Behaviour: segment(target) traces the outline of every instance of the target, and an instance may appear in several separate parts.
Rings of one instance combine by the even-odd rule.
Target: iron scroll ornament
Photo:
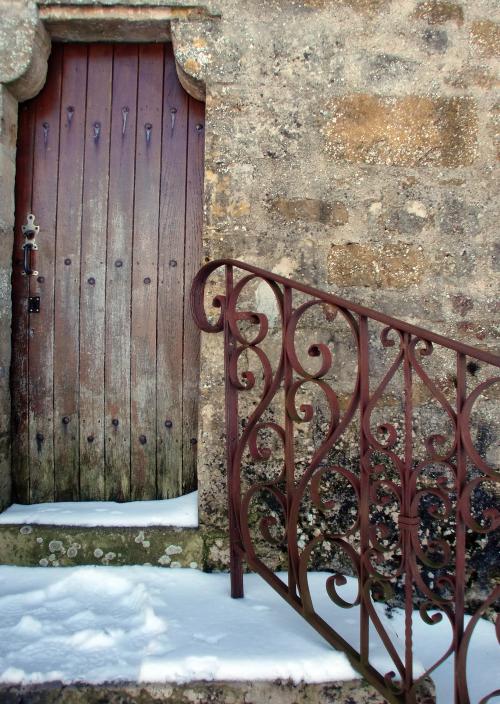
[[[500,376],[493,375],[468,389],[467,360],[499,369],[500,357],[253,266],[229,259],[209,262],[196,274],[191,291],[191,307],[197,326],[205,332],[224,332],[226,443],[232,597],[243,597],[243,561],[261,576],[332,645],[345,653],[353,666],[391,702],[417,702],[422,683],[449,657],[455,658],[455,704],[470,704],[467,668],[469,645],[480,616],[500,601],[500,586],[493,587],[484,604],[466,624],[464,602],[467,575],[466,554],[466,531],[489,536],[500,527],[500,512],[494,506],[477,512],[472,499],[479,486],[499,484],[500,474],[478,451],[471,436],[472,416],[477,399],[500,383]],[[347,576],[337,568],[326,580],[325,589],[332,602],[343,609],[356,609],[359,616],[359,647],[354,646],[317,612],[308,577],[312,556],[327,543],[333,545],[357,583],[357,593],[348,600],[342,592]],[[325,325],[341,321],[350,334],[350,343],[356,362],[349,398],[341,400],[333,382],[336,360],[328,345],[316,340],[307,346],[308,365],[303,363],[297,333],[304,318],[313,311],[324,311],[329,310]],[[412,634],[416,616],[429,626],[447,620],[451,639],[436,661],[415,672]],[[413,393],[418,382],[446,420],[447,432],[426,434],[416,453],[413,438],[414,407]],[[328,417],[304,468],[295,451],[297,427],[314,422],[317,411],[314,404],[299,401],[305,389],[313,389]],[[271,327],[266,313],[248,309],[249,291],[256,284],[269,290],[277,312],[274,328],[280,326],[281,346],[274,364],[265,349]],[[321,488],[330,476],[342,481],[355,505],[354,515],[341,531],[327,519],[334,508],[334,499],[325,499]],[[393,599],[399,584],[405,616],[405,644],[400,648],[382,621],[375,602]],[[424,365],[439,350],[455,357],[455,388],[451,402]],[[359,470],[330,462],[329,453],[354,425],[358,418]],[[384,411],[384,393],[400,378],[404,421],[401,429],[391,422],[376,420]],[[297,535],[305,496],[324,519],[321,530],[302,544]],[[379,349],[393,355],[388,367],[377,384],[370,380],[373,346],[369,325],[379,324]],[[279,578],[259,555],[260,542],[287,552],[288,581]],[[393,664],[391,671],[379,672],[370,659],[371,628],[375,631]],[[245,456],[259,466],[272,467],[267,477],[241,483]],[[212,274],[223,273],[223,292],[211,297],[215,315],[208,316],[205,304]],[[270,508],[254,524],[251,508],[262,495],[268,495]],[[252,411],[241,417],[242,399],[251,392],[257,397]],[[282,420],[269,420],[269,410],[273,404],[283,407]],[[446,540],[440,526],[454,523],[455,541]],[[389,518],[379,509],[388,505],[396,507]],[[481,704],[491,701],[497,691],[482,697]],[[495,634],[500,643],[499,620]],[[423,538],[425,525],[432,532]]]

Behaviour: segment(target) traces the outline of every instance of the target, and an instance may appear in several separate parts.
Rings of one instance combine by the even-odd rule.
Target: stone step
[[[0,514],[0,564],[26,566],[128,565],[147,565],[169,567],[187,567],[204,569],[209,571],[226,567],[220,555],[227,551],[227,536],[216,531],[198,528],[197,491],[175,499],[121,503],[111,502],[68,502],[12,506]]]
[[[197,570],[175,569],[169,570],[147,567],[86,567],[46,569],[1,566],[0,571],[0,609],[3,635],[0,645],[0,703],[5,704],[157,704],[168,701],[177,704],[383,704],[384,698],[361,678],[345,654],[332,648],[257,574],[245,576],[245,599],[230,599],[228,574],[204,574]],[[321,611],[332,603],[324,590],[325,573],[311,573],[310,584]],[[383,673],[391,666],[392,660],[374,643],[375,656]],[[419,703],[431,701],[432,685],[427,683],[419,693]],[[346,621],[344,635],[356,632]]]
[[[158,526],[134,527],[71,526],[26,524],[0,524],[0,564],[24,566],[38,566],[117,565],[143,565],[204,568],[205,543],[210,539],[199,529]]]
[[[173,704],[383,704],[387,701],[369,685],[361,680],[342,682],[329,682],[320,684],[283,682],[277,681],[240,681],[192,682],[184,684],[114,684],[94,686],[80,684],[76,685],[65,685],[58,683],[27,686],[0,686],[0,701],[4,704],[158,704],[165,702]],[[418,704],[424,704],[434,701],[431,684],[418,697]]]

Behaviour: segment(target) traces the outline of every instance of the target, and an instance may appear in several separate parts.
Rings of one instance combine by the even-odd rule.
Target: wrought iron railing
[[[391,702],[414,702],[423,680],[448,658],[454,658],[455,704],[469,704],[468,648],[479,620],[486,615],[493,619],[500,600],[498,565],[482,576],[482,592],[474,599],[467,592],[480,570],[478,560],[494,547],[493,537],[500,524],[500,513],[495,506],[500,478],[492,428],[497,423],[500,357],[234,259],[206,263],[194,280],[190,299],[195,320],[203,332],[224,332],[225,402],[232,597],[243,597],[243,560],[258,573],[333,646],[344,651],[352,665]],[[417,618],[430,625],[448,620],[449,644],[436,661],[416,671],[412,633]],[[330,624],[324,610],[319,614],[309,580],[311,567],[327,570],[325,589],[333,604],[357,613],[357,644],[343,637],[340,621]],[[379,613],[382,604],[404,608],[404,643],[397,642]],[[389,671],[379,671],[371,649],[376,638],[393,664]],[[282,558],[289,576],[285,581],[273,570]],[[356,594],[346,597],[347,576],[356,579]],[[499,694],[497,690],[481,698],[483,704]],[[500,619],[496,620],[496,638],[500,640]]]

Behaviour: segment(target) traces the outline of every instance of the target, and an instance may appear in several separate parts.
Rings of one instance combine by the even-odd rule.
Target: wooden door
[[[188,288],[201,259],[204,128],[204,105],[188,96],[178,82],[171,45],[91,44],[53,45],[46,86],[36,98],[20,106],[17,167],[16,224],[13,266],[13,475],[16,501],[24,503],[70,500],[133,500],[174,497],[195,488],[199,339],[188,308]],[[24,275],[23,245],[27,241],[21,227],[32,212],[39,227],[36,251],[27,252],[35,275]]]

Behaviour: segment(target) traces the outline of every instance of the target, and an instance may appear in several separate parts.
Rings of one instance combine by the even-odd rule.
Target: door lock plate
[[[28,298],[28,312],[31,313],[39,313],[40,311],[40,296],[33,296]]]

